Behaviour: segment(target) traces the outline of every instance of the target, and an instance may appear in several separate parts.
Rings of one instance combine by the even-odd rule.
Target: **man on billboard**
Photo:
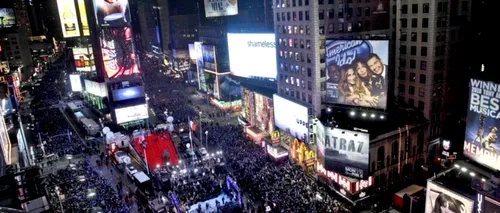
[[[99,24],[105,24],[116,25],[123,24],[128,22],[126,15],[126,11],[128,6],[128,0],[94,0],[95,5],[96,9],[96,14]]]
[[[373,53],[368,56],[367,64],[369,68],[369,70],[373,73],[372,76],[372,81],[370,85],[372,94],[376,96],[380,97],[385,95],[386,88],[386,84],[385,79],[388,67],[388,66],[384,64],[378,55]]]

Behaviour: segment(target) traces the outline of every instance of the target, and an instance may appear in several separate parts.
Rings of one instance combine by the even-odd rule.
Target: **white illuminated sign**
[[[286,132],[292,136],[297,138],[303,141],[307,141],[308,127],[308,109],[304,106],[274,94],[273,99],[274,106],[275,124],[278,128]]]
[[[80,92],[82,91],[82,87],[80,75],[69,75],[70,79],[71,87],[73,92]]]
[[[237,15],[238,13],[238,0],[204,0],[205,10],[205,16],[208,17],[213,17],[226,16]]]
[[[275,79],[277,75],[277,66],[275,38],[275,34],[254,34],[232,33],[227,34],[230,65],[231,74],[238,76],[248,78],[258,77]]]
[[[148,116],[148,112],[147,105],[145,104],[135,106],[122,108],[115,109],[116,118],[116,122],[119,124],[138,120],[146,119],[150,116]]]
[[[62,29],[63,36],[64,38],[73,37],[79,37],[80,35],[80,29],[77,17],[76,7],[75,6],[75,2],[71,0],[57,0],[58,11],[59,13],[60,22]]]

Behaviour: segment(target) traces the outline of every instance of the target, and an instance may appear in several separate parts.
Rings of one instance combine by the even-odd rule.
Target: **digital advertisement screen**
[[[214,45],[202,45],[203,61],[205,71],[206,70],[214,72],[217,72],[216,55],[216,50]]]
[[[207,91],[207,88],[205,80],[205,76],[203,59],[203,55],[202,42],[195,42],[194,44],[196,55],[197,72],[198,78],[199,89],[203,91]]]
[[[332,129],[328,127],[324,129],[324,137],[317,136],[318,155],[318,161],[323,165],[326,170],[335,172],[347,176],[359,179],[367,179],[369,176],[369,133],[352,131],[343,129],[336,128]]]
[[[86,9],[84,0],[78,0],[78,7],[80,15],[80,19],[83,33],[82,31],[82,34],[85,36],[89,36],[90,34],[89,26],[88,22]]]
[[[74,1],[62,0],[57,0],[57,3],[60,21],[63,35],[64,38],[73,37],[79,37],[80,35],[80,29],[77,17],[77,13]]]
[[[73,50],[74,61],[75,65],[77,71],[88,72],[96,70],[95,65],[94,57],[92,51],[92,47],[87,47],[89,48],[83,47],[75,47],[71,50]]]
[[[238,14],[238,0],[204,0],[205,10],[205,15],[207,18],[210,17],[229,16],[236,15]]]
[[[194,44],[188,44],[189,55],[191,60],[196,60],[197,56],[195,49]]]
[[[135,52],[134,45],[132,37],[132,29],[128,27],[123,27],[119,28],[110,28],[102,29],[101,36],[101,45],[102,57],[104,64],[105,73],[107,78],[114,79],[123,76],[127,76],[140,73]]]
[[[270,134],[272,134],[274,130],[274,110],[273,101],[272,99],[257,93],[254,93],[254,98],[255,102],[254,106],[255,110],[255,118],[253,119],[254,123],[251,123],[260,129]]]
[[[100,97],[106,97],[108,96],[107,92],[107,88],[105,83],[101,83],[85,79],[84,82],[85,88],[85,92],[87,92],[93,95]]]
[[[94,0],[95,11],[98,24],[102,26],[123,26],[130,22],[130,17],[128,4],[128,0],[115,0],[111,1],[107,0]]]
[[[5,119],[4,119],[3,115],[0,115],[0,146],[2,150],[5,163],[9,165],[12,163],[11,154],[11,142],[9,136],[7,127],[5,123]]]
[[[277,75],[277,67],[275,38],[275,34],[254,34],[232,33],[227,33],[230,67],[231,73],[236,76],[248,78],[254,78],[254,77],[275,79]]]
[[[500,170],[500,145],[497,143],[498,139],[498,129],[500,126],[500,97],[500,84],[494,82],[475,79],[471,79],[470,82],[469,100],[465,138],[464,145],[464,155],[479,163],[496,170]]]
[[[113,99],[116,103],[116,101],[120,101],[145,97],[145,93],[144,88],[143,86],[139,86],[135,87],[132,87],[114,90],[113,91]]]
[[[3,18],[0,22],[0,28],[7,28],[14,27],[16,24],[16,19],[15,14],[13,8],[0,8],[0,17],[4,17]]]
[[[353,106],[358,106],[382,109],[386,109],[387,99],[388,78],[387,80],[389,57],[389,41],[385,40],[328,40],[326,43],[326,58],[327,70],[326,93],[325,101],[329,103]]]
[[[425,207],[425,213],[440,213],[444,212],[463,213],[473,213],[473,201],[448,189],[447,189],[442,186],[428,180],[427,185],[427,189]]]
[[[73,75],[69,75],[70,79],[71,87],[73,92],[81,92],[82,90],[82,86],[81,79],[80,75],[76,75],[72,74]]]
[[[309,123],[308,125],[309,116],[307,107],[303,106],[299,104],[274,94],[273,98],[274,102],[274,109],[275,123],[276,127],[287,133],[292,136],[297,138],[302,141],[308,141],[308,133]]]
[[[120,124],[138,120],[146,119],[150,116],[148,116],[148,112],[147,105],[145,104],[135,106],[122,108],[115,109],[116,119],[117,124]]]

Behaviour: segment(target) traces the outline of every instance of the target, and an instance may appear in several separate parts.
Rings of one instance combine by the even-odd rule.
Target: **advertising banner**
[[[92,81],[85,79],[84,82],[85,88],[85,92],[87,92],[93,95],[95,95],[99,97],[106,97],[108,96],[107,92],[107,88],[105,83],[100,83],[93,81]]]
[[[84,48],[86,47],[75,47],[72,49],[73,53],[75,65],[77,71],[88,72],[96,70],[95,65],[94,57],[92,51],[92,47]]]
[[[108,28],[102,29],[100,41],[101,41],[101,47],[102,57],[104,65],[104,70],[107,78],[112,79],[117,78],[121,76],[127,76],[140,73],[137,59],[134,48],[132,29],[129,27],[122,27],[120,28]]]
[[[210,17],[229,16],[236,15],[238,14],[238,0],[204,0],[205,10],[205,15],[207,18]]]
[[[197,72],[198,76],[199,89],[203,91],[207,91],[205,79],[204,65],[203,61],[203,57],[202,42],[195,42],[194,44],[196,55]]]
[[[82,32],[83,36],[89,36],[90,34],[89,26],[88,22],[86,9],[85,2],[84,0],[78,0],[78,7],[80,15],[80,21],[82,28]]]
[[[455,212],[458,213],[473,213],[473,201],[448,189],[447,189],[440,185],[431,181],[427,181],[427,189],[425,207],[425,213]]]
[[[303,106],[299,104],[274,94],[273,96],[274,108],[275,124],[278,128],[282,130],[288,134],[299,139],[299,140],[309,142],[308,141],[309,116],[307,107]]]
[[[369,175],[369,133],[359,132],[336,128],[327,128],[324,129],[324,139],[317,135],[317,142],[318,152],[317,156],[318,160],[326,170],[338,173],[343,175],[360,179],[367,179]]]
[[[326,59],[327,69],[326,94],[325,101],[329,103],[353,106],[360,106],[381,109],[386,109],[387,98],[388,78],[387,80],[389,57],[389,42],[386,40],[328,40],[326,44]]]
[[[75,3],[74,1],[66,0],[57,0],[57,3],[60,21],[62,29],[63,36],[64,38],[75,37],[79,37],[80,35],[80,29],[77,17],[76,6],[75,8]]]
[[[464,144],[464,155],[479,163],[496,170],[500,170],[500,159],[499,155],[500,151],[500,145],[497,143],[498,139],[498,129],[500,126],[500,84],[489,81],[484,81],[476,79],[470,79],[469,104],[467,117],[466,132]]]
[[[268,78],[275,79],[277,75],[277,66],[275,38],[275,34],[256,34],[234,33],[227,33],[230,66],[231,74],[242,77],[249,78]]]
[[[147,119],[149,117],[148,114],[147,105],[145,104],[135,106],[122,108],[115,109],[116,119],[117,124],[125,123],[129,122],[143,119]]]
[[[255,118],[253,119],[254,123],[251,123],[260,129],[270,134],[272,134],[274,130],[274,110],[273,101],[272,99],[257,93],[254,93],[255,105],[254,103],[255,111]]]
[[[131,21],[130,17],[128,4],[128,0],[117,0],[113,1],[103,0],[94,0],[94,4],[96,13],[97,23],[102,26],[123,26]],[[61,1],[67,1],[63,0]]]
[[[203,59],[204,69],[209,71],[216,72],[218,72],[217,71],[216,50],[214,45],[202,45]]]
[[[144,88],[143,86],[138,86],[134,87],[131,87],[113,90],[112,92],[113,96],[113,100],[114,102],[128,100],[132,99],[141,98],[145,97],[145,93]]]
[[[2,21],[0,23],[0,28],[7,28],[14,27],[16,24],[16,19],[15,14],[13,8],[0,8],[0,17],[3,17]]]
[[[73,92],[81,92],[82,90],[82,86],[81,79],[80,75],[75,75],[73,74],[68,76],[70,77],[71,88]]]
[[[195,61],[197,57],[195,49],[194,44],[188,44],[188,46],[189,56],[191,60]]]

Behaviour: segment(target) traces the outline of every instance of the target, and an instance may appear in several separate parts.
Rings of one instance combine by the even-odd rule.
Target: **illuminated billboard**
[[[57,0],[57,3],[60,21],[62,29],[63,36],[64,38],[73,37],[79,37],[80,35],[80,29],[77,17],[77,13],[75,5],[75,2],[71,0]]]
[[[147,104],[142,104],[136,106],[120,108],[115,109],[116,120],[117,124],[125,123],[138,120],[146,119],[149,117],[148,114]]]
[[[231,72],[233,75],[247,78],[251,78],[255,77],[275,79],[277,74],[277,61],[276,57],[275,34],[256,34],[234,33],[228,33],[227,36],[230,67]]]
[[[473,213],[473,201],[446,188],[431,181],[427,181],[427,186],[426,198],[425,207],[425,213],[453,212],[460,213]]]
[[[145,97],[145,93],[144,88],[143,86],[137,86],[135,87],[131,87],[113,90],[112,95],[113,93],[113,99],[116,103],[116,101],[121,101]]]
[[[254,108],[254,112],[255,117],[252,124],[259,128],[260,129],[265,131],[270,134],[272,134],[274,130],[274,112],[273,99],[254,92],[254,96],[255,104],[253,104]]]
[[[498,94],[500,90],[500,84],[494,82],[475,79],[471,79],[470,82],[469,100],[465,138],[464,145],[464,155],[479,163],[496,170],[500,170],[500,147],[498,143],[498,128],[500,128],[500,100]]]
[[[357,132],[343,129],[326,127],[324,130],[324,137],[317,136],[317,146],[318,150],[317,154],[319,162],[323,165],[326,170],[335,172],[343,175],[360,179],[364,179],[368,178],[369,170],[369,133]]]
[[[94,0],[95,12],[97,23],[102,26],[122,26],[130,22],[130,17],[128,4],[128,0],[116,0],[112,1],[106,0]]]
[[[102,29],[100,41],[101,41],[101,47],[102,57],[104,65],[104,70],[107,78],[112,79],[117,78],[123,76],[127,76],[140,73],[134,48],[133,39],[132,29],[129,27],[121,27],[119,28],[108,28]]]
[[[72,75],[69,75],[70,80],[71,88],[73,92],[81,92],[82,90],[82,86],[81,79],[80,75],[70,74]]]
[[[0,28],[7,28],[14,27],[16,24],[16,19],[14,11],[12,8],[0,8],[0,17],[4,18],[1,20],[0,21]]]
[[[216,50],[214,45],[202,45],[202,47],[204,70],[213,72],[217,72],[217,71]]]
[[[11,142],[8,134],[8,130],[6,125],[5,123],[4,116],[2,115],[0,115],[0,146],[2,150],[2,154],[7,165],[9,165],[12,163],[11,154]]]
[[[389,54],[389,42],[386,40],[328,40],[326,43],[326,56],[327,74],[325,102],[353,106],[360,106],[381,109],[386,109],[388,82],[387,76],[388,72]]]
[[[92,47],[84,48],[86,47],[75,47],[72,49],[73,53],[75,66],[77,71],[86,72],[94,71],[96,69],[95,66],[94,55],[93,57]]]
[[[203,91],[207,91],[207,89],[205,79],[204,65],[203,61],[203,57],[202,42],[195,42],[194,44],[196,56],[196,60],[197,70],[198,79],[199,89]]]
[[[204,0],[205,10],[205,15],[207,18],[210,17],[229,16],[236,15],[238,14],[238,0]]]
[[[307,107],[303,106],[299,104],[274,94],[273,97],[275,124],[276,127],[282,130],[290,135],[299,139],[302,141],[308,141],[308,132],[309,124],[308,122],[309,118],[308,111]]]
[[[191,60],[195,61],[197,57],[195,49],[194,44],[188,44],[189,56]]]
[[[107,92],[107,88],[105,83],[101,83],[85,79],[84,82],[85,88],[85,92],[100,97],[106,97],[108,96]]]
[[[85,36],[89,36],[90,34],[89,26],[88,22],[86,9],[85,5],[85,1],[83,0],[78,0],[78,7],[80,15],[80,21],[82,28],[82,34]]]

